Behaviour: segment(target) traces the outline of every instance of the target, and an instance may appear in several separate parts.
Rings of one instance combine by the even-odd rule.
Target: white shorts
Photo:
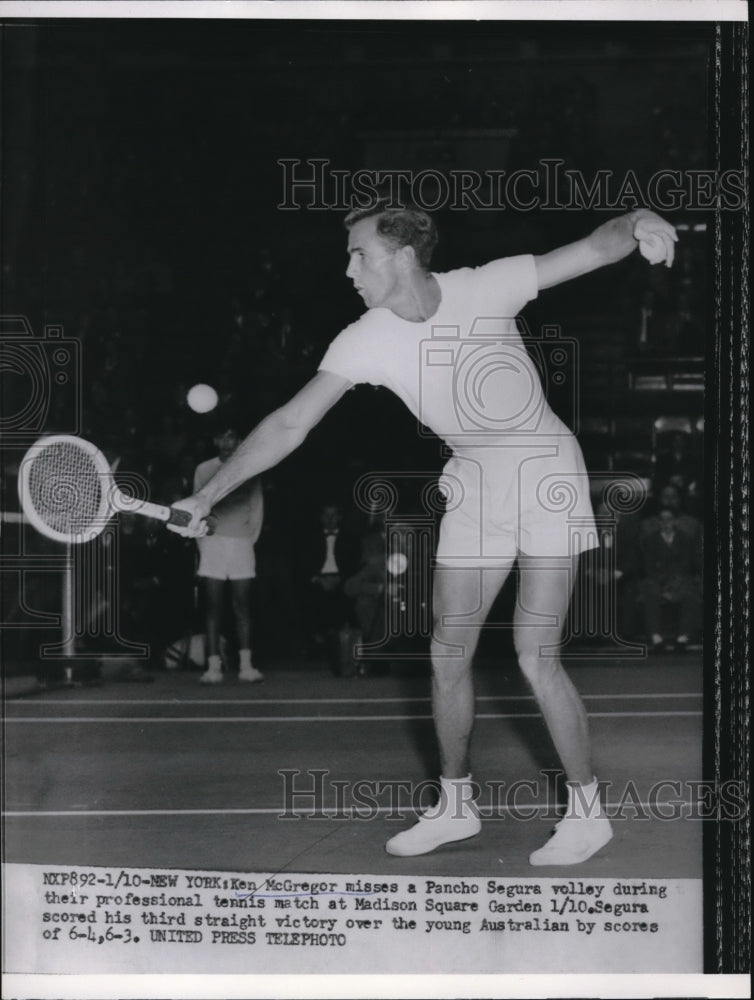
[[[456,455],[445,466],[439,483],[448,503],[441,523],[436,562],[444,565],[460,567],[500,566],[508,563],[520,553],[534,556],[560,558],[576,554],[599,545],[590,498],[588,477],[579,446],[574,437],[569,435],[537,440],[528,445],[520,441],[505,447],[473,448]]]
[[[201,577],[224,580],[253,579],[256,574],[254,543],[248,538],[217,535],[209,535],[197,539],[200,558],[197,575]]]

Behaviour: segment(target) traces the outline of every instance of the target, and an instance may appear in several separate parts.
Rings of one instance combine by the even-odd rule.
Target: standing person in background
[[[264,679],[263,674],[252,665],[251,650],[253,587],[256,575],[255,545],[261,531],[264,513],[261,480],[257,476],[238,487],[213,508],[213,533],[197,539],[200,558],[197,574],[203,581],[206,612],[207,668],[200,678],[201,683],[212,684],[221,683],[223,679],[220,643],[225,606],[225,587],[230,581],[231,599],[239,651],[239,681],[258,682]],[[194,473],[194,491],[198,490],[208,483],[235,451],[241,439],[236,427],[228,426],[220,431],[213,439],[219,455],[200,464]]]
[[[334,674],[340,673],[341,667],[339,637],[341,631],[349,622],[350,603],[343,590],[344,581],[354,572],[358,563],[357,544],[352,534],[343,527],[343,510],[339,503],[328,501],[320,506],[318,526],[306,543],[302,563],[305,574],[303,604],[307,648],[311,658],[324,654]]]

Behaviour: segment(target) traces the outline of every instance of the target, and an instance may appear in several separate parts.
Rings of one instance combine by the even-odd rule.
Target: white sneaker
[[[431,852],[441,845],[466,839],[474,836],[481,831],[481,822],[474,806],[470,803],[465,803],[462,815],[453,815],[447,805],[441,802],[426,811],[415,825],[388,840],[385,846],[386,852],[394,856],[407,857],[420,855]]]
[[[587,860],[609,842],[613,835],[611,824],[606,816],[580,817],[567,815],[557,823],[554,833],[546,844],[529,856],[529,863],[534,866],[552,865],[557,866],[577,864]]]
[[[239,681],[255,683],[256,682],[260,682],[264,680],[264,675],[258,670],[252,666],[245,666],[240,668],[238,678],[239,676]]]
[[[199,682],[203,684],[218,684],[223,682],[223,675],[221,670],[219,669],[208,668],[199,678]]]

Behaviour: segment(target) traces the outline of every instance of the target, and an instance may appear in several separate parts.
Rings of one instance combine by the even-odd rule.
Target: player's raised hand
[[[212,526],[210,514],[210,506],[204,498],[197,494],[179,501],[172,505],[174,509],[187,511],[191,516],[190,522],[185,525],[167,524],[168,529],[184,537],[197,538],[212,533]]]
[[[673,263],[675,254],[675,243],[679,240],[674,226],[655,213],[649,210],[640,210],[636,215],[636,220],[633,231],[633,236],[639,243],[639,252],[652,264],[665,263],[666,267],[671,267]]]

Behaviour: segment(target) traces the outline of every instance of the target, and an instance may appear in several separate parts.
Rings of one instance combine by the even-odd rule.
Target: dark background
[[[543,158],[555,157],[590,180],[599,169],[646,178],[658,170],[709,168],[708,83],[712,37],[709,25],[467,23],[315,23],[171,21],[57,21],[3,26],[3,313],[26,315],[38,337],[50,322],[81,342],[84,433],[104,446],[128,429],[132,442],[145,441],[169,414],[205,452],[212,418],[196,419],[185,407],[185,389],[198,380],[216,385],[244,431],[310,377],[329,340],[362,309],[345,276],[344,239],[339,211],[283,211],[283,157],[327,158],[333,170],[380,166],[378,134],[437,131],[450,169],[484,169],[452,135],[477,130],[513,130],[503,170],[534,169]],[[686,232],[674,273],[650,267],[637,255],[612,269],[549,292],[526,312],[531,330],[554,322],[579,343],[578,400],[582,414],[701,412],[701,395],[641,399],[627,390],[638,347],[639,304],[648,293],[672,316],[683,288],[693,290],[693,329],[683,338],[648,345],[656,355],[702,356],[707,323],[707,237]],[[381,391],[363,389],[351,395],[313,436],[303,455],[288,462],[291,474],[321,480],[347,493],[354,478],[367,469],[437,467],[437,447],[414,433],[414,420]],[[582,235],[616,211],[507,211],[441,211],[437,269],[478,263],[514,252],[542,252]],[[709,213],[680,211],[672,221],[697,224]],[[233,341],[233,316],[244,315],[244,336]],[[6,374],[8,397],[27,388]],[[553,394],[554,408],[569,411],[570,401]],[[286,347],[280,348],[280,326],[288,330]],[[55,400],[47,422],[55,429]]]

